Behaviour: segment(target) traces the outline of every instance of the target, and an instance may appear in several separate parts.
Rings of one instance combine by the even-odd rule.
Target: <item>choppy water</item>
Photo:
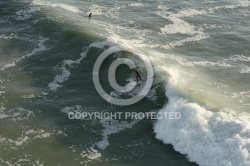
[[[185,165],[230,165],[235,166],[242,165],[250,165],[250,130],[249,117],[250,95],[249,85],[250,77],[250,9],[248,0],[211,1],[207,0],[177,1],[166,0],[146,1],[120,1],[44,0],[0,0],[0,165]],[[92,71],[96,59],[103,51],[114,45],[127,46],[144,51],[153,63],[155,75],[153,85],[147,97],[135,105],[124,107],[111,105],[100,97],[96,91],[92,79]],[[68,111],[119,112],[147,112],[152,110],[163,112],[181,112],[181,120],[128,120],[124,119],[116,120],[70,120],[67,115]],[[104,87],[112,94],[119,97],[120,94],[111,90],[105,76],[108,70],[108,64],[122,55],[116,55],[107,60],[102,71],[103,75],[101,79]],[[118,71],[118,81],[123,82],[127,79],[133,79],[133,72],[124,67]],[[93,12],[93,18],[88,18],[89,12]]]

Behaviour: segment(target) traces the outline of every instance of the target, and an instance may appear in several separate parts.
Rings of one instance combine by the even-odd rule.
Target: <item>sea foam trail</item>
[[[103,119],[99,121],[101,122],[104,128],[102,132],[102,136],[103,136],[102,140],[100,142],[96,143],[97,147],[103,150],[107,148],[109,145],[108,137],[112,134],[115,134],[125,130],[129,128],[131,128],[140,120],[134,119],[134,120],[130,122],[114,120],[107,120]]]
[[[107,148],[109,145],[110,144],[108,139],[110,135],[116,134],[126,130],[133,127],[136,123],[137,123],[142,119],[135,119],[130,122],[125,121],[121,121],[112,119],[100,119],[100,123],[102,124],[103,128],[102,133],[101,131],[102,140],[92,145],[91,149],[95,146],[99,147],[98,148],[103,150]],[[60,111],[69,115],[70,112],[79,113],[85,112],[89,112],[91,110],[83,108],[81,105],[75,105],[73,106],[68,106],[61,109]],[[87,153],[83,151],[83,154],[81,154],[82,157],[86,157],[90,159],[86,154]],[[102,157],[98,154],[100,153],[93,153],[98,155],[97,158]],[[96,152],[98,151],[93,151]]]
[[[47,6],[59,8],[70,11],[70,12],[77,13],[82,13],[82,11],[80,11],[77,7],[61,3],[53,3],[40,0],[33,0],[32,3],[32,5],[39,6]]]
[[[169,98],[168,104],[159,111],[162,112],[177,112],[181,113],[181,119],[175,120],[158,119],[154,126],[154,130],[157,138],[163,141],[164,143],[173,145],[175,150],[188,155],[189,160],[197,163],[202,166],[244,166],[250,165],[250,124],[246,118],[235,115],[222,112],[213,112],[209,111],[197,103],[189,101],[188,99],[183,98],[177,90],[178,82],[171,78],[167,86],[166,94]]]
[[[32,6],[31,7],[25,10],[20,10],[16,12],[17,18],[16,16],[16,20],[23,20],[21,21],[26,20],[32,17],[32,15],[38,11],[39,10],[41,10],[39,8]]]
[[[203,28],[192,25],[186,21],[181,18],[187,17],[191,17],[199,15],[215,13],[215,12],[219,12],[223,9],[233,9],[243,7],[245,8],[249,6],[249,1],[244,0],[238,1],[238,4],[228,5],[218,6],[206,9],[189,9],[191,8],[182,9],[177,13],[173,13],[169,12],[167,7],[162,6],[158,6],[158,9],[161,9],[156,14],[172,22],[172,24],[166,25],[162,28],[160,28],[162,34],[187,34],[192,36],[178,41],[173,42],[163,45],[161,45],[161,48],[168,49],[184,45],[186,43],[198,41],[209,38],[209,35],[205,33]]]
[[[47,49],[44,45],[44,44],[48,39],[49,41],[49,38],[45,38],[41,36],[39,36],[38,43],[37,42],[38,47],[33,49],[31,52],[31,53],[28,54],[21,57],[17,59],[13,62],[0,66],[0,71],[5,71],[3,70],[7,69],[11,67],[13,67],[17,64],[16,63],[24,59],[32,56],[36,54],[37,53],[44,51],[48,50]]]
[[[83,51],[80,55],[80,58],[76,60],[64,60],[61,69],[62,69],[62,73],[56,76],[52,82],[50,82],[48,86],[51,91],[56,91],[57,89],[58,88],[62,86],[62,83],[68,80],[71,74],[69,70],[69,69],[73,68],[75,64],[79,64],[85,57],[86,59],[87,54],[89,50],[89,49],[93,48],[97,48],[101,49],[105,47],[106,46],[112,46],[111,42],[107,41],[102,41],[104,42],[94,42],[89,45],[89,47],[83,47]]]

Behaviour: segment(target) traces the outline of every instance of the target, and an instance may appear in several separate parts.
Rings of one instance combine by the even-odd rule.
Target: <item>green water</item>
[[[42,1],[2,0],[0,4],[0,159],[0,165],[66,165],[172,165],[206,165],[214,160],[217,165],[248,165],[249,161],[249,121],[223,115],[224,119],[213,113],[220,111],[224,112],[231,111],[248,115],[250,98],[249,91],[249,20],[249,1],[187,1],[183,2],[167,1],[94,1],[82,1],[78,0],[64,1],[56,1],[52,0]],[[136,104],[124,107],[110,104],[97,93],[92,80],[93,68],[96,60],[101,53],[112,45],[124,45],[143,50],[150,59],[154,67],[154,83],[148,96]],[[109,120],[70,120],[67,114],[69,111],[90,112],[141,112],[156,111],[168,109],[168,101],[180,97],[191,103],[198,103],[203,108],[186,109],[186,105],[174,105],[170,111],[183,111],[183,118],[169,128],[159,121],[146,119],[140,120],[127,119]],[[131,53],[124,52],[118,55],[113,55],[107,59],[101,69],[101,82],[104,88],[109,94],[113,91],[106,79],[110,63],[119,57],[132,57]],[[117,79],[120,84],[124,85],[128,79],[134,79],[134,71],[125,66],[120,66],[117,72]],[[158,135],[163,133],[178,138],[176,143],[170,139],[166,140]],[[217,139],[211,141],[210,146],[205,146],[211,135]],[[197,129],[197,134],[191,135],[196,126],[203,126]],[[223,144],[225,140],[232,140],[233,144]],[[94,12],[91,20],[87,17],[89,12]],[[226,154],[231,151],[235,152],[220,158],[222,154]],[[173,87],[176,96],[171,96]],[[205,149],[198,155],[200,147]],[[214,152],[214,156],[210,155],[209,151]],[[144,78],[144,70],[140,69]],[[195,143],[197,150],[192,148]],[[219,151],[213,151],[217,146]],[[204,122],[203,115],[208,122]],[[190,123],[187,119],[194,119]],[[211,123],[216,125],[206,126]],[[186,126],[181,123],[187,122]]]

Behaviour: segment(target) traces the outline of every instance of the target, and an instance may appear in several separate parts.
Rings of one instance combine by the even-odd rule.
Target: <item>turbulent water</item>
[[[180,1],[168,0],[129,1],[125,0],[118,1],[60,0],[0,0],[0,165],[128,165],[178,165],[225,166],[245,166],[250,165],[250,124],[249,120],[250,96],[249,82],[250,78],[250,0],[223,0],[219,1],[205,0]],[[112,46],[123,46],[142,50],[150,59],[154,68],[154,83],[149,93],[142,101],[130,106],[116,106],[108,103],[97,93],[92,80],[92,72],[95,61],[102,52]],[[145,112],[152,111],[181,113],[181,118],[177,120],[160,119],[156,120],[140,119],[106,119],[70,120],[68,116],[69,111],[90,112]],[[109,63],[121,56],[133,57],[128,53],[124,55],[119,53],[110,57],[102,68],[102,84],[110,94],[119,98],[121,94],[111,90],[105,77],[108,70]],[[126,79],[134,79],[133,71],[124,66],[119,68],[117,79],[122,85]],[[89,12],[93,12],[93,18],[88,18]],[[145,76],[141,68],[142,76]]]

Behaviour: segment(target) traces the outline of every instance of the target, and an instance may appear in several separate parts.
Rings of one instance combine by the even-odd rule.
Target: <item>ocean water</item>
[[[178,1],[170,0],[140,0],[136,1],[128,0],[115,1],[65,0],[0,0],[0,165],[76,166],[81,165],[180,165],[223,166],[245,166],[250,165],[250,124],[249,120],[250,96],[249,84],[250,80],[250,0],[229,0],[225,1],[201,0]],[[152,63],[154,70],[154,82],[147,96],[138,103],[128,106],[116,106],[105,101],[96,91],[92,78],[93,67],[99,55],[112,46],[120,46],[142,50]],[[181,114],[181,118],[177,120],[161,119],[97,119],[71,120],[68,116],[68,112],[148,112],[153,111],[162,113],[177,112]],[[111,88],[107,80],[108,66],[112,62],[120,57],[133,57],[132,53],[120,52],[108,58],[102,67],[101,74],[101,82],[104,88],[109,94],[118,98],[123,96]],[[134,79],[134,72],[125,66],[120,66],[117,71],[117,82],[123,84]],[[140,67],[143,79],[146,75],[144,69]],[[93,18],[88,18],[89,12],[93,12]],[[137,92],[132,90],[130,96]]]

